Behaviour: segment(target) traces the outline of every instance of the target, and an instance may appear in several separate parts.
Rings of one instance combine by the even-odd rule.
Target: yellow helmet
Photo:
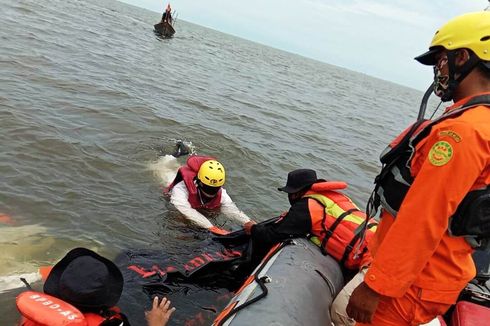
[[[215,160],[208,160],[203,163],[200,167],[198,172],[197,177],[202,183],[208,186],[215,187],[220,187],[224,185],[225,181],[225,170],[222,164]]]
[[[447,50],[453,50],[463,48],[471,49],[479,59],[483,61],[490,61],[490,11],[483,11],[481,12],[468,13],[457,17],[449,21],[438,30],[436,32],[429,47],[429,51],[415,58],[419,62],[426,65],[436,65],[435,55],[440,51],[442,47]]]

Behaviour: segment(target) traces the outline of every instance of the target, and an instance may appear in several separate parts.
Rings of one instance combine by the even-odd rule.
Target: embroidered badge
[[[429,152],[428,158],[429,158],[430,163],[436,166],[442,166],[448,163],[449,162],[453,155],[453,149],[451,145],[447,142],[445,141],[437,141],[432,147]]]
[[[455,132],[451,130],[447,130],[445,131],[441,131],[439,132],[439,136],[442,137],[446,136],[450,137],[455,140],[454,141],[458,143],[461,142],[462,138]]]

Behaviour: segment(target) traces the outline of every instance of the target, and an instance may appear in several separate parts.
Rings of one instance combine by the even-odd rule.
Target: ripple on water
[[[287,208],[287,198],[275,188],[284,184],[288,171],[301,167],[315,168],[326,179],[344,179],[351,185],[347,191],[360,205],[364,204],[372,188],[372,179],[379,169],[378,156],[381,149],[414,118],[421,93],[394,84],[264,46],[182,21],[178,21],[176,38],[169,40],[156,39],[152,29],[160,14],[109,0],[68,1],[44,0],[15,2],[0,0],[2,22],[0,56],[0,135],[2,147],[0,154],[0,213],[12,216],[21,225],[39,225],[46,229],[33,238],[52,238],[48,247],[25,259],[40,263],[54,262],[69,249],[80,245],[94,248],[113,258],[125,248],[158,247],[172,255],[182,254],[190,246],[199,242],[202,237],[162,196],[160,180],[146,167],[160,155],[172,148],[174,138],[192,141],[198,153],[216,156],[227,168],[227,190],[240,208],[259,221],[274,216]],[[6,324],[14,324],[17,318],[13,305],[15,293],[0,296],[0,312]],[[212,221],[234,228],[240,227],[218,215]],[[183,322],[185,311],[177,314],[175,320]]]

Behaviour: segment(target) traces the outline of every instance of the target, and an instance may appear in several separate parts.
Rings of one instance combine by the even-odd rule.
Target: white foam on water
[[[180,165],[176,158],[171,155],[165,155],[160,157],[156,162],[151,162],[148,167],[154,174],[158,178],[159,182],[165,186],[168,186],[172,182],[176,175],[178,169],[179,169]]]
[[[38,281],[42,278],[38,272],[38,259],[43,256],[54,245],[54,238],[45,236],[47,229],[41,225],[33,224],[35,225],[11,226],[0,227],[0,293],[16,288],[25,287],[24,283],[19,278],[24,277],[29,283]]]
[[[25,284],[19,278],[23,278],[30,284],[41,280],[41,275],[37,272],[30,273],[25,273],[10,275],[0,276],[0,293],[2,293],[9,290],[18,288],[25,287]]]

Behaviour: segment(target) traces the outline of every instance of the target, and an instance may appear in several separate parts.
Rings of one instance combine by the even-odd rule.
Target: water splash
[[[175,142],[175,150],[173,154],[172,155],[176,157],[177,157],[185,155],[195,155],[196,153],[196,148],[191,141],[187,141],[179,139],[173,139],[171,140]]]
[[[24,285],[20,279],[22,276],[30,283],[40,280],[39,266],[35,258],[44,252],[48,251],[54,245],[54,239],[46,236],[46,228],[38,225],[27,225],[23,226],[12,226],[0,227],[0,246],[2,249],[0,253],[0,293],[4,292],[11,289],[23,287]]]
[[[171,139],[174,143],[172,154],[166,153],[158,158],[156,162],[149,162],[148,168],[158,179],[160,183],[166,187],[172,182],[175,177],[177,172],[181,165],[177,159],[179,157],[187,155],[196,155],[196,149],[192,142],[179,139]]]
[[[167,186],[173,181],[180,166],[179,161],[178,163],[177,158],[171,155],[165,155],[158,158],[157,162],[151,162],[148,167],[158,179],[162,185]]]

